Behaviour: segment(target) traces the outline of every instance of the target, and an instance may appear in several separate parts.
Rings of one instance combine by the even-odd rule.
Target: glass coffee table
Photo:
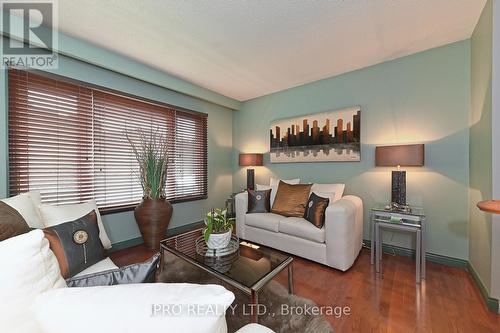
[[[230,245],[224,250],[213,250],[207,249],[202,238],[202,229],[196,229],[161,241],[161,248],[162,258],[159,269],[164,269],[164,252],[166,251],[201,269],[224,282],[240,290],[250,296],[250,310],[252,322],[258,322],[257,312],[258,296],[259,291],[279,273],[284,269],[288,267],[288,285],[289,293],[293,295],[293,257],[270,248],[240,240],[236,236],[232,237]]]

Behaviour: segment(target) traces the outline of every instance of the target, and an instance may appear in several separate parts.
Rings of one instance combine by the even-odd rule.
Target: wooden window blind
[[[142,189],[137,179],[138,165],[125,135],[126,130],[132,139],[137,139],[137,129],[157,131],[166,136],[169,144],[170,163],[167,174],[166,195],[168,200],[175,202],[203,199],[207,197],[207,115],[121,95],[20,70],[9,69],[9,179],[11,196],[34,189],[41,192],[43,202],[62,204],[83,202],[94,198],[99,207],[109,211],[133,207],[142,199]]]

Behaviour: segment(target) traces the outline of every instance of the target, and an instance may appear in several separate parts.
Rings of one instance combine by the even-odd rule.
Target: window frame
[[[101,92],[107,94],[112,94],[116,96],[154,105],[163,108],[170,109],[184,113],[192,114],[198,117],[204,117],[204,145],[205,149],[202,157],[204,165],[204,173],[202,179],[204,183],[203,187],[204,192],[200,195],[184,198],[175,198],[168,200],[171,204],[205,200],[208,198],[209,169],[208,164],[208,114],[203,112],[196,111],[137,95],[111,88],[102,86],[56,74],[37,70],[27,69],[7,68],[7,74],[12,70],[22,71],[43,77],[44,78],[78,86],[83,88]],[[132,203],[122,205],[110,206],[99,208],[101,215],[130,211],[134,210],[137,205],[136,203]],[[7,191],[11,196],[11,173],[17,171],[12,171],[10,167],[10,148],[7,150],[7,169],[8,173],[7,181],[8,187]],[[7,114],[7,121],[8,127],[7,136],[8,148],[10,145],[10,95],[8,92],[6,103],[8,107]],[[10,89],[10,84],[9,75],[7,75],[7,88]],[[91,111],[95,113],[93,105]]]

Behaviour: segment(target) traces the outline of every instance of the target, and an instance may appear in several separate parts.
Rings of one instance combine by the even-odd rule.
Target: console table
[[[371,209],[371,264],[376,264],[376,272],[380,272],[380,262],[382,259],[382,230],[387,230],[414,233],[416,237],[416,282],[419,283],[425,278],[426,262],[425,254],[426,250],[425,242],[426,236],[426,217],[422,208],[412,207],[407,211],[397,211],[389,209],[385,207],[380,207]]]

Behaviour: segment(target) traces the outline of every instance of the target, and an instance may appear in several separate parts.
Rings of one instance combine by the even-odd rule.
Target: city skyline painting
[[[270,134],[270,159],[272,163],[315,162],[343,162],[348,161],[355,162],[360,161],[361,110],[358,106],[285,119],[276,120],[271,123]]]

